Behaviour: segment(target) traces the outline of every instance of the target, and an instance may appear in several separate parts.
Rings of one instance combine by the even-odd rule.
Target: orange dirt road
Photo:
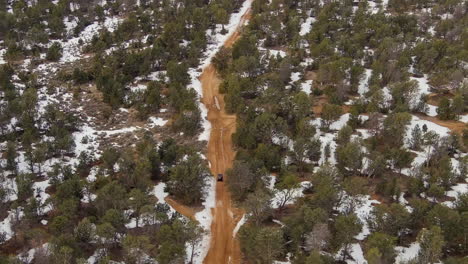
[[[212,127],[208,146],[207,157],[211,164],[211,171],[215,178],[219,172],[224,174],[224,181],[226,178],[225,171],[231,167],[235,156],[231,137],[236,128],[236,116],[225,113],[225,104],[223,95],[219,93],[219,87],[221,81],[213,65],[209,64],[204,70],[200,77],[203,93],[202,103],[208,108],[208,118]],[[241,255],[239,243],[237,239],[233,237],[233,232],[238,222],[241,218],[243,214],[241,210],[233,207],[229,190],[224,182],[217,182],[216,187],[216,206],[212,211],[213,217],[213,221],[211,225],[211,237],[210,248],[204,260],[204,264],[216,264],[241,263]],[[240,30],[242,26],[250,17],[250,9],[242,17],[237,29],[225,42],[223,46],[230,47],[240,36]]]

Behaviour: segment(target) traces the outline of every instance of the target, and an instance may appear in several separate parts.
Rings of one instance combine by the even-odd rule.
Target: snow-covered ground
[[[367,264],[367,262],[364,257],[363,251],[360,244],[358,243],[355,243],[351,244],[348,250],[349,250],[349,253],[352,258],[353,259],[347,259],[346,262],[348,264]],[[341,249],[335,256],[336,259],[340,259],[342,256],[342,254],[343,250]]]
[[[272,208],[279,208],[283,202],[283,201],[287,200],[285,204],[286,205],[293,204],[296,200],[304,195],[303,193],[306,189],[310,188],[312,184],[308,181],[303,181],[305,182],[301,182],[299,187],[291,190],[285,190],[273,189],[274,196],[273,197],[271,201]]]
[[[403,263],[413,259],[417,257],[418,254],[420,249],[420,245],[418,242],[414,242],[408,247],[404,247],[398,246],[394,248],[397,252],[397,256],[395,260],[395,264]]]
[[[312,17],[308,17],[305,22],[301,24],[301,28],[299,34],[299,35],[303,36],[307,34],[311,31],[312,25],[316,20],[316,19]]]
[[[416,81],[418,85],[418,89],[416,93],[411,99],[410,105],[413,107],[417,105],[420,102],[421,96],[426,95],[430,93],[430,87],[428,81],[428,77],[427,75],[423,75],[425,76],[421,78],[410,77],[410,80],[412,80]]]
[[[46,189],[51,185],[49,180],[44,180],[46,181],[36,182],[33,185],[34,197],[38,200],[39,204],[42,208],[42,213],[46,213],[52,210],[52,205],[48,204],[47,205],[47,200],[50,196],[50,195],[46,193]]]
[[[236,237],[237,234],[240,229],[246,222],[248,217],[244,214],[237,224],[233,231],[233,237]]]
[[[16,221],[21,219],[24,215],[22,208],[19,208],[14,210],[8,211],[8,215],[4,220],[0,222],[0,232],[2,232],[5,236],[5,240],[7,240],[11,239],[13,235],[13,231],[12,226]]]
[[[80,33],[78,37],[72,38],[64,42],[62,41],[56,41],[61,44],[63,49],[62,56],[60,62],[64,63],[69,62],[73,62],[82,58],[82,53],[81,49],[85,44],[90,42],[95,34],[97,34],[100,30],[104,28],[108,30],[109,32],[113,32],[122,21],[122,19],[117,17],[107,17],[103,23],[95,22],[87,27]]]
[[[435,117],[436,115],[437,117],[437,111],[438,107],[433,105],[427,104],[426,103],[427,107],[427,112],[425,113],[429,116]]]
[[[430,121],[425,120],[421,119],[418,117],[413,115],[410,123],[407,127],[406,134],[406,139],[410,139],[412,138],[411,133],[415,126],[418,125],[422,129],[424,125],[427,126],[427,131],[433,131],[437,133],[440,137],[444,137],[449,135],[450,133],[450,129],[446,127],[437,124]]]
[[[359,83],[358,90],[359,95],[362,97],[369,91],[369,80],[372,74],[372,70],[370,69],[365,69],[365,70],[364,74]]]
[[[292,72],[291,75],[291,83],[293,83],[299,81],[301,78],[302,77],[300,72]]]
[[[199,222],[201,226],[207,233],[203,237],[201,241],[197,246],[195,250],[194,259],[193,264],[202,263],[208,252],[210,244],[211,238],[210,231],[212,220],[212,208],[214,208],[216,204],[216,180],[212,177],[208,177],[208,184],[205,190],[206,196],[202,205],[205,208],[201,211],[195,214],[195,219]],[[187,256],[191,256],[191,248],[187,246]]]
[[[163,126],[169,121],[167,120],[162,119],[164,118],[156,117],[150,117],[149,119],[151,123],[150,126],[154,127],[155,126]]]
[[[4,59],[4,54],[6,53],[6,49],[0,49],[0,65],[3,64],[7,63],[6,62]]]
[[[450,201],[443,202],[443,204],[451,208],[454,208],[455,206],[455,202],[457,202],[459,199],[460,195],[467,193],[468,193],[468,183],[459,183],[455,185],[450,188],[452,189],[446,192],[446,196],[450,197],[455,198],[455,201]],[[468,182],[468,178],[466,178],[466,182]]]
[[[342,199],[344,201],[341,203],[339,208],[337,208],[340,212],[344,213],[348,211],[353,210],[353,211],[359,219],[362,225],[362,229],[360,233],[355,237],[358,240],[363,240],[371,233],[368,225],[367,221],[373,209],[375,204],[380,204],[380,202],[376,200],[371,199],[369,195],[362,195],[354,197],[351,197],[345,193]]]
[[[466,115],[462,115],[459,120],[460,121],[466,123],[468,123],[468,114],[464,114]]]
[[[312,90],[312,86],[313,80],[306,80],[305,82],[301,83],[301,90],[307,94],[308,95],[310,95]]]

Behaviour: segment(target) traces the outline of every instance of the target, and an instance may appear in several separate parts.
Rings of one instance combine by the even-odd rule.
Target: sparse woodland
[[[85,264],[123,263],[145,264],[202,263],[210,224],[196,215],[210,214],[215,184],[206,155],[207,120],[197,80],[203,60],[214,50],[211,60],[222,81],[219,88],[224,97],[226,112],[237,115],[236,131],[232,136],[236,158],[224,178],[236,207],[246,211],[237,233],[242,253],[242,263],[347,264],[462,264],[468,261],[468,2],[463,0],[253,0],[248,24],[240,29],[241,37],[229,48],[215,46],[228,33],[230,20],[246,2],[239,0],[93,0],[0,0],[0,264],[58,263]],[[196,212],[191,217],[177,211],[180,205]]]

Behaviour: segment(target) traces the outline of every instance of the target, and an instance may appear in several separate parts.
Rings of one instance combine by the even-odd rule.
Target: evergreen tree
[[[440,257],[441,257],[442,249],[445,243],[442,234],[440,227],[434,226],[429,229],[422,229],[418,235],[418,241],[420,244],[421,248],[418,255],[418,263],[422,264],[427,263],[432,264],[438,262]]]
[[[187,159],[182,161],[170,170],[169,181],[167,185],[168,192],[174,195],[183,202],[187,204],[194,204],[200,202],[204,195],[204,188],[206,185],[206,179],[208,176],[207,169],[198,155],[190,155]]]
[[[47,52],[46,57],[47,60],[52,61],[58,61],[62,56],[62,49],[61,45],[58,42],[54,42],[50,47]]]
[[[439,106],[436,111],[437,111],[438,117],[439,118],[443,120],[450,120],[455,118],[455,114],[454,114],[450,100],[444,97],[440,100]]]

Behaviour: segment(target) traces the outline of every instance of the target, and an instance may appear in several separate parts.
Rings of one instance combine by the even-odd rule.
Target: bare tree
[[[316,224],[315,224],[311,232],[310,232],[306,235],[304,248],[306,251],[310,251],[317,250],[319,251],[327,247],[329,240],[331,237],[331,233],[326,223],[318,223]]]

